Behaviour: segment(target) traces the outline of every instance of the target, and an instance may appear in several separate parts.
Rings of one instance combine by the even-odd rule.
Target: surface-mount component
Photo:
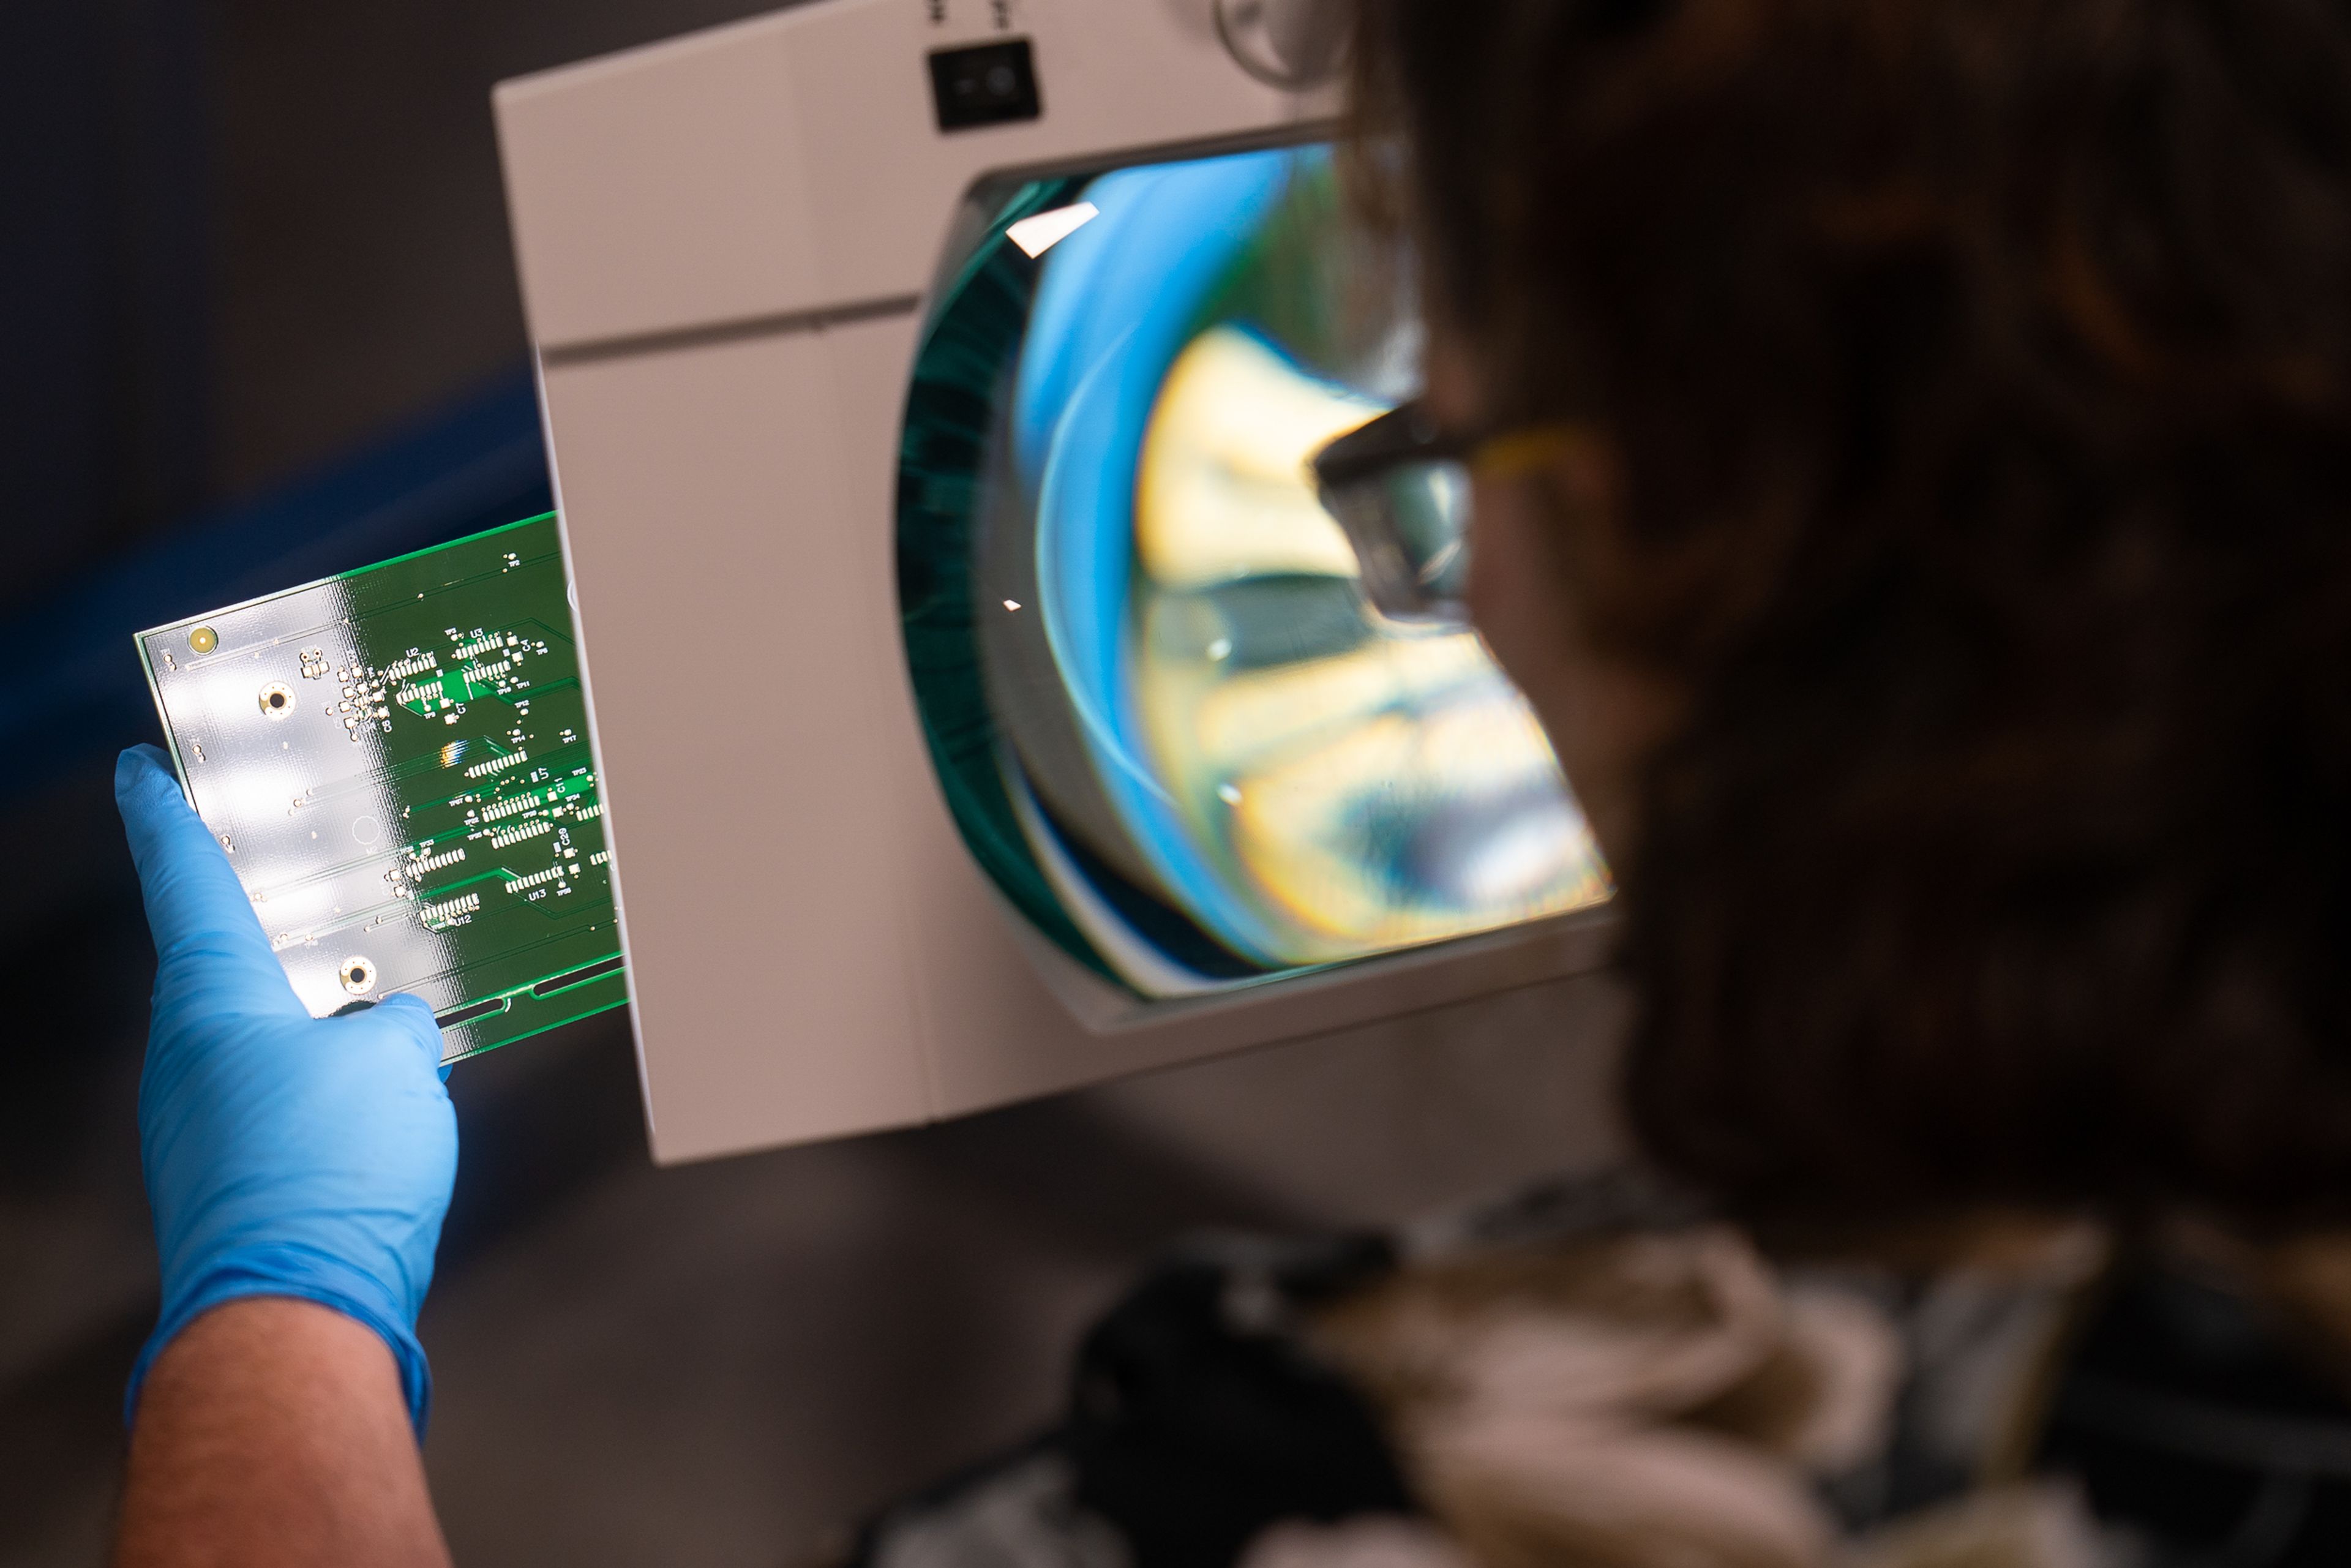
[[[138,634],[136,642],[183,783],[198,813],[224,845],[301,1000],[318,1016],[411,992],[434,1007],[450,1061],[624,1002],[626,998],[609,863],[557,524],[552,514]]]

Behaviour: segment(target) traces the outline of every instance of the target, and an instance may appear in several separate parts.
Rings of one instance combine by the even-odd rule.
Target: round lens
[[[1350,538],[1317,498],[1307,459],[1326,442],[1393,407],[1418,385],[1420,333],[1406,273],[1349,222],[1328,152],[1307,147],[1153,164],[984,188],[946,269],[918,355],[902,446],[897,556],[909,665],[934,760],[966,842],[1020,912],[1075,958],[1144,998],[1190,995],[1570,911],[1606,896],[1606,875],[1538,725],[1471,631],[1398,621],[1372,609]],[[1432,601],[1460,595],[1467,488],[1458,468],[1432,465],[1388,483],[1407,571]]]

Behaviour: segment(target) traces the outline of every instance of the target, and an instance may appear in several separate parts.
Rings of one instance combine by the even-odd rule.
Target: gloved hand
[[[350,1015],[314,1020],[298,1001],[223,849],[189,807],[162,752],[144,746],[121,754],[115,784],[159,959],[139,1108],[142,1165],[162,1259],[162,1305],[158,1325],[138,1359],[125,1405],[132,1414],[146,1371],[165,1344],[202,1312],[237,1297],[302,1297],[340,1311],[374,1329],[392,1348],[420,1438],[430,1396],[426,1359],[413,1333],[455,1176],[457,1132],[438,1065],[443,1039],[425,1001],[404,994]]]

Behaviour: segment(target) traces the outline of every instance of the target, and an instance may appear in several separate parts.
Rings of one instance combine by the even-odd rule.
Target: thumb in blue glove
[[[162,1302],[159,1323],[137,1361],[125,1405],[129,1416],[154,1358],[180,1330],[209,1308],[246,1296],[300,1297],[340,1311],[372,1328],[391,1347],[420,1438],[429,1403],[428,1365],[413,1333],[455,1177],[457,1132],[438,1065],[443,1040],[427,1003],[404,994],[348,1016],[314,1020],[298,999],[224,851],[188,805],[163,754],[146,746],[121,754],[115,786],[159,960],[139,1108],[142,1165],[161,1254]]]

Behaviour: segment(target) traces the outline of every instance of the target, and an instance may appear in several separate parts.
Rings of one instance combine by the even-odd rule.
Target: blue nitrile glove
[[[426,1361],[413,1328],[427,1288],[456,1166],[456,1124],[438,1068],[442,1040],[427,1003],[404,994],[348,1016],[314,1020],[298,999],[223,849],[189,807],[162,752],[144,746],[121,754],[116,789],[159,959],[139,1109],[142,1165],[161,1254],[162,1301],[159,1324],[137,1360],[125,1406],[130,1414],[155,1354],[203,1311],[249,1295],[304,1298],[340,1311],[374,1329],[392,1348],[420,1437],[430,1396]]]

